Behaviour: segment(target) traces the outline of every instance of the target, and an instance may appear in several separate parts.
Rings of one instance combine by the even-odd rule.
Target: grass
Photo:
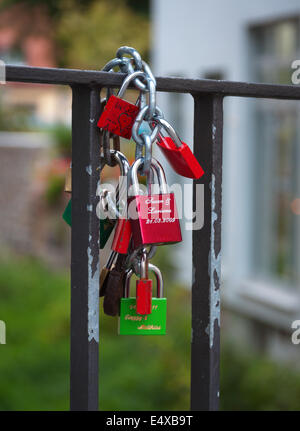
[[[67,410],[69,406],[69,322],[70,304],[69,277],[67,273],[53,271],[37,260],[7,255],[0,260],[0,320],[6,321],[7,333],[7,345],[0,345],[0,410]],[[168,309],[168,336],[129,337],[117,335],[117,319],[103,315],[101,305],[100,334],[100,402],[102,410],[189,410],[190,340],[190,297],[186,290],[167,281]],[[225,410],[297,410],[300,397],[300,375],[258,355],[243,355],[226,342],[222,347],[221,380],[221,408]],[[164,272],[169,279],[172,268],[167,265]],[[157,256],[162,264],[164,258]]]

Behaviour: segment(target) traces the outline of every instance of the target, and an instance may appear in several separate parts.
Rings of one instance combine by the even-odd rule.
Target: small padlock
[[[148,262],[147,253],[148,252],[144,251],[141,258],[140,265],[140,279],[136,281],[136,310],[137,314],[144,315],[151,314],[152,310],[152,280],[148,278]]]
[[[160,117],[157,121],[166,131],[170,136],[165,137],[160,134],[158,135],[157,144],[158,146],[173,168],[179,175],[189,178],[198,179],[205,173],[193,153],[186,143],[182,142],[177,134],[171,125],[167,121]]]
[[[138,170],[144,162],[142,158],[135,160],[128,173],[129,178],[128,209],[128,217],[131,223],[133,240],[135,249],[141,246],[154,244],[159,245],[170,243],[176,243],[182,241],[180,225],[176,206],[174,193],[168,193],[168,191],[165,174],[161,165],[156,159],[152,158],[151,165],[155,170],[157,175],[160,189],[160,194],[152,194],[140,195],[139,186],[137,175]]]
[[[123,96],[130,82],[139,76],[145,77],[145,72],[137,71],[127,76],[123,82],[117,96],[111,95],[108,100],[98,121],[97,126],[103,130],[107,130],[113,134],[120,136],[127,139],[131,138],[133,124],[139,111],[139,106],[133,104],[122,99]]]
[[[132,269],[128,270],[125,279],[124,296],[121,300],[120,308],[119,329],[119,335],[166,335],[166,323],[167,303],[167,299],[163,297],[163,280],[161,272],[156,266],[149,264],[149,271],[153,271],[156,279],[157,289],[157,297],[152,297],[152,313],[144,316],[137,314],[136,309],[136,297],[129,297],[130,289],[130,280],[133,274]]]

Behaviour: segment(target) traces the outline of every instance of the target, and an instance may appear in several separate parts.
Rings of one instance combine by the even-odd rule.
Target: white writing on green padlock
[[[163,279],[160,270],[155,266],[149,263],[149,270],[154,272],[157,284],[157,297],[152,297],[152,313],[148,315],[140,315],[136,313],[136,297],[129,297],[130,285],[130,281],[133,271],[129,270],[126,275],[124,293],[125,297],[121,299],[119,325],[119,335],[166,335],[166,329],[167,299],[162,297],[163,295]]]

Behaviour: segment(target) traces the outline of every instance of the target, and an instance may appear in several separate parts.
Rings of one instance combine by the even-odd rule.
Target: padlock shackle
[[[148,269],[148,270],[154,273],[156,279],[157,287],[157,298],[162,298],[164,295],[164,284],[162,274],[159,268],[156,266],[150,263],[149,262]]]
[[[143,158],[141,158],[136,160],[130,168],[128,174],[129,179],[128,180],[129,185],[133,187],[133,195],[135,196],[139,195],[139,194],[138,171],[144,162]],[[153,167],[156,172],[158,179],[161,194],[167,194],[168,192],[168,187],[167,185],[165,173],[160,163],[154,158],[152,158],[151,161],[151,167]]]
[[[174,129],[168,121],[163,118],[158,118],[157,121],[163,128],[171,138],[177,148],[180,148],[182,146],[182,142],[178,135]]]
[[[137,77],[144,77],[146,80],[147,78],[144,72],[140,71],[136,71],[126,77],[123,82],[117,95],[117,97],[122,98],[124,95],[131,81],[135,79]]]
[[[128,173],[130,168],[130,164],[124,154],[116,150],[110,150],[111,157],[116,161],[119,167],[120,171],[120,175],[123,180],[119,189],[119,182],[115,191],[115,203],[111,196],[111,192],[108,191],[107,196],[102,198],[102,206],[108,204],[112,210],[116,212],[115,216],[118,218],[119,214],[116,203],[119,205],[120,201],[126,197],[127,191],[127,187],[126,180],[128,177]]]
[[[143,250],[140,263],[140,278],[143,279],[148,279],[148,264],[149,266],[147,251],[145,250]]]
[[[154,275],[156,280],[157,288],[157,298],[162,298],[164,294],[164,286],[162,274],[159,268],[153,264],[149,263],[148,268],[149,271],[153,272]],[[129,298],[130,292],[130,282],[131,278],[134,273],[133,269],[129,269],[126,273],[125,277],[124,290],[124,296],[125,298]]]

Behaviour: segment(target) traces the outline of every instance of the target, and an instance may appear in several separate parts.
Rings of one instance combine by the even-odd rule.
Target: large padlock
[[[198,179],[205,173],[191,150],[185,142],[181,141],[179,137],[171,125],[165,120],[163,118],[159,118],[157,121],[165,130],[169,136],[165,137],[160,134],[158,135],[157,144],[160,149],[171,165],[177,174],[189,178]]]
[[[144,316],[137,314],[136,309],[136,297],[129,297],[130,291],[130,280],[133,274],[132,270],[128,271],[125,279],[124,296],[121,300],[120,308],[119,329],[119,335],[166,335],[166,329],[167,299],[163,297],[163,280],[161,272],[156,266],[149,264],[149,271],[152,271],[155,275],[157,287],[157,297],[152,297],[152,313]]]
[[[127,101],[122,99],[127,88],[130,82],[139,76],[145,77],[145,73],[138,71],[127,76],[123,82],[117,96],[113,95],[110,96],[98,121],[97,126],[102,129],[127,139],[131,138],[133,124],[139,111],[139,106],[133,104]]]
[[[135,160],[128,173],[129,178],[128,209],[128,217],[131,223],[133,240],[135,249],[141,246],[154,244],[159,245],[170,243],[176,243],[182,241],[180,225],[176,206],[174,193],[169,193],[163,168],[157,160],[153,158],[151,160],[151,165],[155,170],[158,178],[160,194],[151,194],[141,195],[137,176],[138,170],[144,162],[142,158]]]

